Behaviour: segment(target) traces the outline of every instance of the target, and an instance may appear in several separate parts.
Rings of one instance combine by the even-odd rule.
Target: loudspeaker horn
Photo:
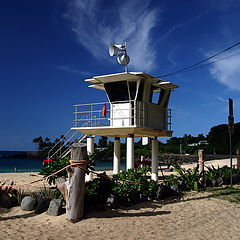
[[[112,56],[116,56],[119,52],[123,52],[125,49],[125,44],[119,44],[121,45],[113,44],[114,43],[110,44],[109,49],[109,55]]]
[[[130,60],[129,56],[125,53],[120,53],[117,57],[117,61],[120,65],[124,66],[129,65],[127,64],[131,61]]]

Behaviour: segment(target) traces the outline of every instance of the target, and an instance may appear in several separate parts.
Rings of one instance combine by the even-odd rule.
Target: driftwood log
[[[78,165],[69,167],[67,168],[68,178],[67,180],[63,177],[56,179],[56,183],[57,187],[63,195],[64,199],[66,202],[66,212],[67,220],[73,222],[77,222],[83,218],[84,206],[84,201],[85,179],[85,170],[87,166],[87,162],[80,162],[80,166],[84,168],[84,169],[78,167]],[[86,144],[80,143],[74,143],[71,148],[71,160],[75,161],[82,160],[88,160]]]

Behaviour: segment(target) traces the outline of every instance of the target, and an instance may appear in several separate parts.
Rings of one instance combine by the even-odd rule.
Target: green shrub
[[[224,166],[220,168],[219,165],[216,169],[213,165],[210,167],[205,167],[209,170],[205,172],[205,179],[208,186],[215,186],[219,184],[216,182],[220,181],[218,180],[221,179],[223,184],[229,184],[230,180],[231,172],[231,168],[227,166]],[[237,169],[233,168],[232,170],[232,174],[235,174],[240,175],[240,171]]]
[[[69,158],[61,158],[63,159],[59,159],[57,162],[53,162],[47,166],[42,169],[39,174],[41,175],[48,176],[58,171],[71,163],[69,163]],[[65,169],[64,171],[59,172],[59,173],[48,178],[47,180],[50,185],[55,184],[55,180],[60,177],[67,177],[67,173]]]
[[[106,176],[106,174],[103,174],[98,177],[92,180],[93,181],[86,182],[85,187],[85,198],[88,202],[93,203],[103,203],[105,204],[108,197],[112,191],[113,185],[114,185],[114,181]]]
[[[61,158],[63,159],[59,159],[57,162],[53,162],[47,166],[43,168],[39,174],[41,175],[48,176],[60,170],[70,164],[69,160],[71,159],[69,158]],[[60,177],[67,177],[67,172],[68,171],[64,170],[52,176],[47,178],[47,180],[50,185],[55,184],[55,180]],[[93,166],[95,165],[95,164],[93,159],[94,155],[90,155],[89,157],[90,159],[87,165],[87,173],[89,173],[89,170],[94,170]]]
[[[115,180],[116,180],[114,184],[113,191],[114,195],[115,195],[120,198],[126,197],[132,190],[135,190],[140,193],[145,194],[149,196],[155,196],[157,191],[157,182],[156,182],[152,180],[149,181],[147,176],[147,172],[149,172],[150,168],[148,167],[144,167],[140,169],[129,169],[113,176]]]
[[[166,183],[171,186],[175,185],[179,186],[182,190],[191,190],[198,191],[202,189],[203,188],[202,177],[203,175],[199,173],[198,168],[199,170],[199,166],[198,166],[192,170],[186,170],[182,168],[179,166],[175,165],[174,168],[177,172],[180,175],[178,176],[173,174],[169,176],[165,179]]]

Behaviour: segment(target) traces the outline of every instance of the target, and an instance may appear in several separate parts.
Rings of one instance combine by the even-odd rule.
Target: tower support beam
[[[127,140],[126,158],[126,169],[134,168],[134,136],[135,135],[132,134],[128,135]]]
[[[87,153],[90,154],[94,153],[94,136],[89,136],[87,139]],[[93,173],[90,172],[90,173],[86,175],[86,180],[88,181],[93,180]]]
[[[118,174],[120,171],[120,139],[119,137],[115,137],[114,144],[114,148],[113,163],[113,174]]]
[[[159,158],[158,160],[159,152],[159,146],[157,138],[153,139],[152,139],[151,143],[152,149],[152,166],[151,179],[157,181],[158,179],[158,168]]]

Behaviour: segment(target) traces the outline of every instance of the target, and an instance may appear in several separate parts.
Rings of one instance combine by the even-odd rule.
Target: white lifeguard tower
[[[75,113],[74,126],[72,129],[88,135],[87,142],[87,148],[91,154],[94,150],[94,136],[101,136],[114,137],[113,171],[114,175],[120,171],[120,138],[127,138],[126,169],[134,168],[134,137],[152,137],[152,179],[158,180],[158,155],[159,153],[157,137],[172,137],[171,122],[171,111],[168,107],[171,91],[179,86],[142,72],[126,72],[121,73],[92,77],[94,78],[84,80],[91,85],[89,87],[99,90],[105,91],[109,102],[75,105],[74,115]]]

